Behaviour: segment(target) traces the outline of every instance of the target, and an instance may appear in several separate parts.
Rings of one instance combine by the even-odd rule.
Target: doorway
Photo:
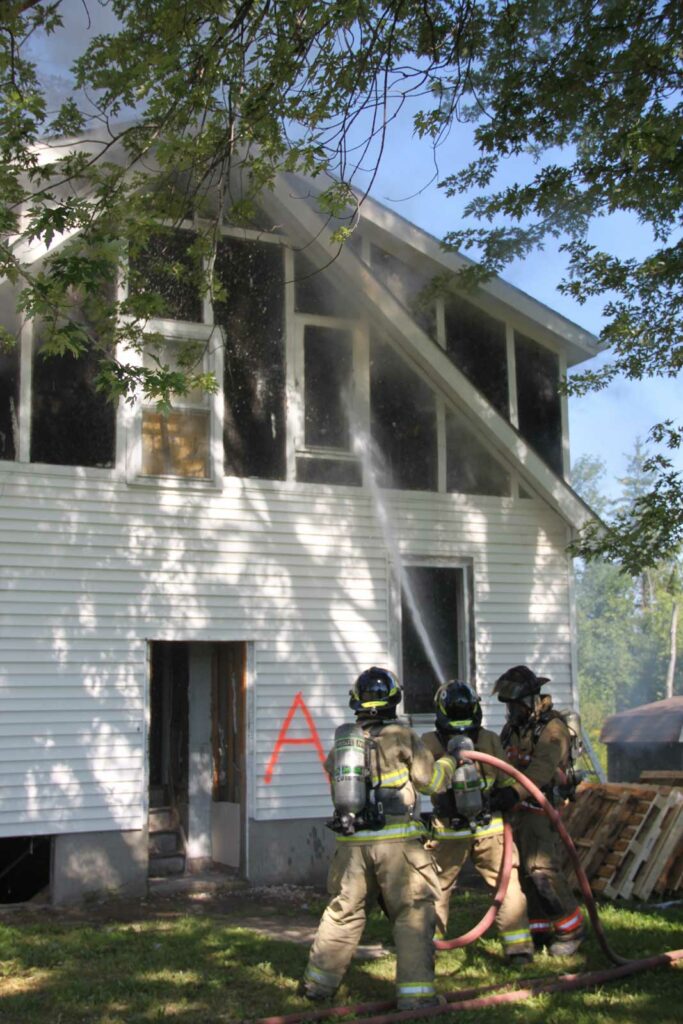
[[[246,644],[242,642],[193,643],[187,642],[151,641],[150,648],[149,808],[168,808],[181,828],[187,867],[191,869],[214,862],[241,872],[244,868],[246,813]]]

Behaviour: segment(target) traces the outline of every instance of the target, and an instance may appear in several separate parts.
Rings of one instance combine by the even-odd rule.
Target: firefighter
[[[360,674],[349,695],[359,728],[354,731],[369,753],[368,804],[356,817],[337,810],[331,826],[337,833],[337,842],[328,877],[329,904],[323,914],[299,991],[310,999],[327,999],[334,994],[353,956],[364,929],[367,908],[380,899],[391,922],[397,958],[396,987],[398,1009],[419,1009],[441,1003],[434,986],[434,960],[435,902],[439,894],[437,869],[432,853],[423,846],[425,831],[422,822],[414,818],[418,791],[431,794],[447,787],[455,770],[455,760],[448,755],[436,761],[413,730],[396,719],[396,709],[403,695],[397,677],[386,668],[372,667]],[[333,800],[336,792],[336,772],[352,778],[361,769],[343,764],[344,748],[336,742],[324,765],[332,781]]]
[[[521,881],[528,901],[531,932],[537,949],[546,945],[551,956],[567,956],[576,953],[585,935],[583,915],[574,895],[562,872],[559,838],[548,817],[518,782],[515,789],[520,800],[512,819],[521,865]],[[553,709],[552,697],[540,694],[541,686],[550,681],[548,677],[538,676],[526,665],[518,665],[507,670],[495,683],[493,692],[507,705],[507,722],[500,737],[510,763],[528,776],[552,802],[555,786],[566,782],[566,772],[571,769],[571,736],[564,717]]]
[[[464,817],[457,806],[453,788],[433,797],[432,833],[436,859],[441,872],[439,876],[441,891],[436,905],[437,919],[437,936],[445,936],[448,921],[450,896],[462,868],[470,856],[477,871],[489,886],[495,888],[503,859],[503,818],[499,809],[512,806],[518,799],[512,786],[513,780],[499,769],[480,763],[472,763],[475,781],[483,793],[482,808],[473,820]],[[505,760],[505,755],[499,736],[481,726],[482,710],[478,694],[467,682],[451,680],[440,687],[433,698],[436,714],[434,731],[424,734],[422,739],[435,758],[442,757],[454,736],[470,737],[475,749]],[[527,904],[520,885],[518,870],[518,855],[515,848],[508,889],[496,916],[496,923],[508,962],[516,964],[532,962],[534,949],[527,918]]]

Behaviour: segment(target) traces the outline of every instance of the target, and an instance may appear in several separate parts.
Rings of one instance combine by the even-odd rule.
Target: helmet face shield
[[[397,677],[391,671],[373,666],[362,673],[357,679],[350,693],[350,699],[349,706],[357,713],[366,713],[372,715],[376,715],[389,710],[393,711],[400,702],[402,698],[401,688]]]
[[[548,677],[537,676],[531,669],[523,665],[519,665],[511,668],[498,678],[493,688],[493,692],[501,702],[519,701],[539,694],[541,686],[549,681]]]
[[[458,680],[451,680],[440,687],[434,698],[437,728],[444,732],[455,733],[464,733],[477,730],[481,724],[482,718],[482,711],[479,698],[475,690],[468,683]]]

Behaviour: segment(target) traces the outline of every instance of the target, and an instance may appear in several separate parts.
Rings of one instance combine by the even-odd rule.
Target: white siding
[[[327,750],[334,726],[347,714],[348,689],[356,673],[371,663],[395,663],[388,559],[368,494],[360,490],[227,479],[222,493],[127,486],[108,471],[0,464],[0,540],[3,584],[0,605],[0,836],[141,827],[145,809],[147,640],[246,641],[253,643],[254,679],[250,702],[249,814],[257,818],[321,816],[329,813],[328,787],[313,746],[285,746],[269,786],[263,775],[294,694],[302,692]],[[571,701],[571,646],[566,525],[537,501],[398,493],[386,495],[404,558],[444,563],[473,560],[477,682],[484,696],[504,668],[523,661],[551,676],[557,705]],[[503,707],[494,701],[488,709],[488,723],[500,727]],[[302,714],[296,714],[289,736],[309,735]]]

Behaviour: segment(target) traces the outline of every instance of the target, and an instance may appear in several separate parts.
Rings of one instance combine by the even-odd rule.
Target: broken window
[[[16,341],[12,348],[3,348],[0,343],[0,460],[13,460],[17,457],[18,441],[18,420],[20,365],[20,345]]]
[[[435,395],[429,386],[414,372],[388,343],[373,336],[370,348],[370,400],[371,434],[381,456],[382,464],[377,467],[379,486],[410,490],[437,490],[437,444]]]
[[[564,470],[562,431],[561,401],[558,388],[560,371],[558,356],[543,346],[529,338],[515,332],[515,352],[519,430],[522,435],[545,461],[553,471],[562,477]]]
[[[511,496],[511,476],[496,460],[461,416],[447,409],[446,418],[446,458],[447,491],[475,495]]]
[[[354,486],[362,486],[362,474],[360,465],[357,461],[325,458],[319,457],[298,457],[296,461],[296,474],[298,482]]]
[[[415,320],[430,337],[436,339],[435,298],[426,298],[424,294],[431,280],[430,276],[403,262],[399,258],[377,246],[371,245],[371,262],[374,273],[393,295],[411,314]]]
[[[140,316],[202,322],[201,271],[201,258],[191,250],[196,238],[194,232],[178,229],[169,229],[154,234],[141,246],[131,242],[129,249],[129,305],[132,312]]]
[[[96,385],[102,354],[91,348],[78,357],[67,354],[61,356],[43,355],[40,325],[36,323],[36,337],[34,347],[32,390],[32,412],[30,458],[32,462],[93,467],[110,467],[114,465],[116,406]]]
[[[281,479],[286,478],[284,308],[284,263],[282,246],[275,244],[259,244],[226,237],[219,243],[214,272],[224,292],[223,298],[214,305],[215,320],[225,331],[224,394],[224,430],[225,472],[236,476]]]
[[[446,342],[446,350],[450,359],[467,378],[491,403],[506,418],[509,414],[506,330],[504,323],[492,317],[473,304],[458,296],[450,295],[444,301]]]
[[[307,254],[295,252],[295,308],[296,312],[325,316],[347,318],[351,315],[349,309],[349,300],[340,290],[334,280],[334,261],[319,259],[315,260]]]
[[[433,713],[433,697],[439,685],[452,678],[468,678],[470,674],[470,642],[468,621],[466,569],[460,568],[418,566],[406,568],[401,600],[402,677],[404,688],[404,706],[407,713],[414,714]]]
[[[348,411],[348,402],[352,385],[353,361],[353,336],[349,330],[316,325],[306,325],[304,332],[304,369],[305,443],[307,447],[322,447],[348,451],[350,446],[350,433]]]

